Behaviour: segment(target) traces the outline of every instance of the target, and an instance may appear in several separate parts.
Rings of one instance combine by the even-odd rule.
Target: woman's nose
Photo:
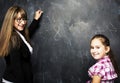
[[[22,25],[23,24],[26,24],[28,22],[24,20],[21,20]]]

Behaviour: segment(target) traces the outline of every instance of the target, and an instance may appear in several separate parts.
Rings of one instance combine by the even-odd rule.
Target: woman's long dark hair
[[[91,40],[92,42],[92,40],[98,38],[96,39],[100,39],[103,44],[103,45],[108,46],[110,47],[110,51],[106,54],[109,55],[109,57],[114,67],[115,71],[119,77],[120,71],[116,61],[115,57],[110,46],[110,41],[109,40],[105,35],[101,34],[97,34],[94,36],[93,37]],[[90,43],[91,43],[91,42],[90,41]]]
[[[14,29],[14,25],[13,27],[15,19],[16,18],[18,13],[20,13],[22,17],[27,19],[27,15],[26,11],[22,8],[18,6],[13,6],[8,9],[3,22],[0,33],[0,56],[4,56],[8,55],[9,52],[11,48],[15,47],[16,45],[18,47],[20,43],[19,39],[20,41],[20,39],[18,35],[18,33],[17,35]],[[29,41],[28,30],[28,28],[24,28],[24,31],[23,29],[22,33],[25,37],[27,40],[28,41]]]

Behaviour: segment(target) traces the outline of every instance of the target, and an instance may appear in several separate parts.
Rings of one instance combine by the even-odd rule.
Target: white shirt
[[[33,49],[31,45],[27,42],[25,38],[20,32],[16,30],[16,31],[22,39],[23,41],[27,46],[31,54],[33,53]]]

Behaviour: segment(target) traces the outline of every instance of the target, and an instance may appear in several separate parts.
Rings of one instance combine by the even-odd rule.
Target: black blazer
[[[10,51],[9,55],[5,57],[6,64],[6,68],[3,78],[12,82],[17,83],[33,83],[33,75],[32,71],[31,58],[30,60],[31,54],[28,48],[25,43],[24,43],[22,39],[21,38],[20,47],[21,48],[14,48]],[[36,29],[38,26],[38,21],[34,19],[29,27],[30,35],[30,37],[32,37],[31,33],[32,35],[35,28]]]
[[[2,83],[2,78],[6,67],[6,63],[4,59],[4,57],[0,57],[0,83]]]

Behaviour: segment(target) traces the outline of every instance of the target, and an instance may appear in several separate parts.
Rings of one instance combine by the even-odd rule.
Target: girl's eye
[[[101,47],[96,47],[98,49]]]
[[[94,49],[95,48],[91,46],[90,49]]]

